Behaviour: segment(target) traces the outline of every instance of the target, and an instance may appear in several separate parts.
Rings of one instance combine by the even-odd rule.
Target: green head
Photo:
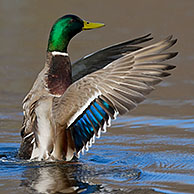
[[[48,42],[48,46],[47,51],[49,52],[56,51],[63,52],[67,52],[67,48],[68,44],[72,37],[76,35],[78,33],[84,30],[87,30],[97,28],[104,26],[104,24],[98,23],[93,23],[85,21],[74,15],[65,15],[57,20],[53,26],[51,30]]]

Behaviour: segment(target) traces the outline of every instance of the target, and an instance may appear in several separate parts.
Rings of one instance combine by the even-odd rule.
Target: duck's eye
[[[75,22],[75,20],[73,19],[71,19],[70,22],[71,23]]]
[[[87,23],[88,24],[89,24],[88,20]]]

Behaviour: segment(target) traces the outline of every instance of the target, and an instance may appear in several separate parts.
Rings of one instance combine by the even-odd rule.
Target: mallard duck
[[[67,50],[69,42],[75,35],[82,31],[92,29],[103,27],[104,24],[85,21],[74,15],[65,15],[57,20],[51,29],[48,44],[46,61],[43,69],[39,74],[30,91],[23,101],[23,107],[24,117],[21,132],[22,140],[19,152],[19,157],[23,159],[40,160],[61,160],[70,161],[74,157],[79,156],[80,152],[88,151],[89,147],[95,142],[95,138],[99,138],[102,132],[106,132],[106,128],[110,126],[111,120],[115,119],[118,115],[122,115],[134,109],[138,104],[144,100],[146,95],[150,93],[154,88],[153,86],[161,82],[163,78],[170,75],[167,71],[176,67],[173,65],[169,65],[162,62],[176,56],[177,52],[162,53],[177,42],[170,36],[163,40],[145,47],[140,47],[137,44],[151,40],[150,34],[128,41],[124,42],[102,49],[83,58],[71,65],[70,59]]]

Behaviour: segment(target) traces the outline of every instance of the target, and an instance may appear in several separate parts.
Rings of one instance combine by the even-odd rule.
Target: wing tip
[[[141,36],[132,40],[129,40],[128,43],[132,45],[141,44],[141,43],[149,41],[153,39],[154,38],[149,36],[151,36],[151,33],[148,33],[148,34]]]
[[[168,65],[165,70],[171,70],[176,68],[176,66],[174,65]]]
[[[172,52],[170,53],[169,54],[168,60],[169,59],[176,57],[178,54],[178,52]]]

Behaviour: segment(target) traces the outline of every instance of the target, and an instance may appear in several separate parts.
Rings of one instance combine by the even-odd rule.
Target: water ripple
[[[126,126],[126,124],[130,125],[131,128],[135,128],[139,127],[143,125],[153,126],[170,127],[175,127],[183,129],[192,130],[194,130],[194,117],[182,117],[178,119],[179,118],[166,118],[149,116],[146,116],[142,117],[122,117],[118,120],[114,122],[114,126],[112,127],[121,127]]]

